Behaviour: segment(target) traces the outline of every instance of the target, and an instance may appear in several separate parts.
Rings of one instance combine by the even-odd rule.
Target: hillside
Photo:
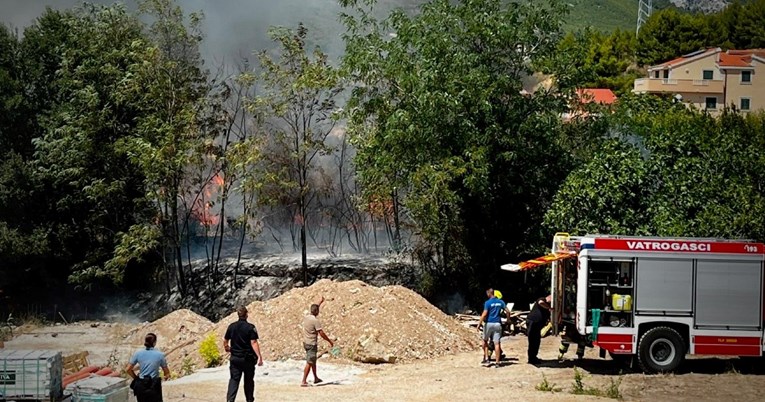
[[[602,31],[611,31],[617,28],[630,31],[634,31],[636,27],[638,4],[638,0],[574,0],[569,3],[571,7],[571,11],[568,18],[567,27],[570,29],[577,29],[591,26]],[[653,3],[654,10],[661,9],[672,6],[669,0],[655,0]]]
[[[571,10],[565,26],[569,29],[578,29],[590,26],[602,31],[611,31],[617,28],[630,31],[635,30],[639,0],[567,0]],[[670,7],[674,7],[693,12],[711,12],[718,11],[727,5],[728,0],[653,0],[654,11]],[[379,4],[385,9],[400,7],[413,11],[426,0],[380,0]]]

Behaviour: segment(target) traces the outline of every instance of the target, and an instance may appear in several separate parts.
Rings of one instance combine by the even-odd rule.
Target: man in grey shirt
[[[306,352],[306,364],[304,368],[303,378],[301,384],[303,387],[308,386],[307,380],[308,374],[312,371],[314,378],[314,385],[323,382],[317,375],[316,363],[317,365],[318,339],[319,335],[329,343],[331,347],[335,346],[322,329],[322,325],[318,318],[320,301],[319,304],[312,304],[310,307],[310,314],[304,317],[301,326],[302,331],[304,348]]]

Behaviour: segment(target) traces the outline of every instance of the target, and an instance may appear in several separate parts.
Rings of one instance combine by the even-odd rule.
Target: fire
[[[369,211],[374,217],[379,218],[390,216],[393,214],[393,200],[388,198],[389,199],[382,199],[379,197],[375,197],[369,201],[367,207]]]
[[[220,214],[213,211],[214,201],[220,194],[224,183],[224,179],[220,173],[216,173],[204,186],[199,197],[197,198],[192,207],[192,217],[208,228],[218,225],[221,218]]]

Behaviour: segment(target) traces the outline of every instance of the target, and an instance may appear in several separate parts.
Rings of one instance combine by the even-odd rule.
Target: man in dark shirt
[[[545,297],[538,299],[531,310],[527,318],[528,355],[528,362],[531,364],[537,364],[542,362],[537,356],[541,341],[541,330],[546,325],[550,318],[550,311],[553,308],[550,306],[551,296]]]
[[[258,341],[259,337],[255,326],[247,321],[248,315],[246,307],[242,306],[237,309],[239,320],[229,325],[224,337],[224,348],[226,352],[230,352],[230,377],[227,395],[227,402],[235,402],[237,392],[242,374],[244,374],[244,390],[246,402],[254,402],[254,381],[255,365],[263,366],[263,361]]]

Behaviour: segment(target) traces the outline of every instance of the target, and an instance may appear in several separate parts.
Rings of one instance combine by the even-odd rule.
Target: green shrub
[[[584,375],[575,366],[574,371],[574,380],[573,387],[571,391],[572,394],[583,395],[589,395],[602,397],[606,397],[614,399],[622,399],[623,397],[619,389],[623,378],[620,375],[617,380],[610,378],[610,384],[605,389],[601,389],[592,387],[585,387],[583,381]]]
[[[543,379],[541,383],[540,383],[535,386],[536,390],[540,391],[549,392],[559,392],[562,390],[559,388],[557,388],[555,383],[550,383],[544,374],[542,375]]]
[[[210,333],[200,344],[199,352],[207,368],[212,367],[219,366],[222,361],[221,355],[216,342],[216,338],[214,333]]]
[[[191,357],[192,356],[187,355],[182,359],[182,364],[180,370],[180,376],[185,376],[189,375],[193,373],[195,368],[194,363]]]
[[[610,385],[605,389],[604,396],[614,399],[622,399],[623,397],[619,389],[622,381],[621,375],[617,380],[610,378]]]
[[[580,371],[575,366],[574,371],[574,382],[572,390],[573,395],[574,394],[584,394],[585,390],[584,389],[583,379],[583,375],[581,371]]]

